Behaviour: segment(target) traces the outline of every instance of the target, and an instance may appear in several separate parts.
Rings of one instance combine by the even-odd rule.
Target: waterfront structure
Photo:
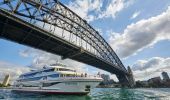
[[[4,86],[8,86],[10,78],[10,75],[8,75],[10,74],[6,75],[3,81],[2,85]]]
[[[16,92],[28,92],[35,93],[52,94],[87,94],[89,93],[91,89],[95,88],[102,80],[102,78],[101,77],[88,75],[87,73],[79,73],[72,69],[62,64],[58,63],[52,65],[43,67],[43,69],[31,71],[32,72],[25,73],[19,76],[19,77],[14,84],[14,89],[11,91]]]
[[[169,80],[169,77],[167,72],[162,72],[163,81],[164,80]]]
[[[161,83],[161,79],[159,75],[158,77],[154,77],[148,80],[148,83],[155,83],[153,84]]]
[[[126,69],[117,55],[111,47],[97,31],[83,19],[64,5],[58,0],[0,0],[0,38],[9,40],[25,45],[29,46],[49,52],[55,54],[60,55],[64,59],[68,58],[102,69],[116,75],[120,83],[124,86],[133,87],[134,84],[132,76]]]

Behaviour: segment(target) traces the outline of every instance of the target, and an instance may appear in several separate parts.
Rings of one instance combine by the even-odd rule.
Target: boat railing
[[[69,76],[62,77],[58,77],[61,79],[97,79],[101,78],[100,75],[83,75],[79,76],[70,76],[68,77]]]

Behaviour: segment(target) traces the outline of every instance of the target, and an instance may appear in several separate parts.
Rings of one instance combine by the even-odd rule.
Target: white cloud
[[[88,21],[92,21],[96,18],[95,17],[94,15],[90,15],[89,12],[91,11],[98,12],[96,13],[100,12],[100,10],[102,6],[103,2],[102,4],[103,0],[75,0],[74,2],[70,2],[68,5],[69,8],[76,13],[81,17],[84,19],[86,19]]]
[[[109,4],[107,8],[106,7],[106,11],[102,12],[101,16],[100,14],[99,17],[99,18],[108,17],[110,17],[115,18],[116,14],[121,11],[124,7],[124,0],[112,0]]]
[[[138,60],[132,67],[133,72],[136,80],[146,80],[153,77],[160,76],[161,76],[161,74],[163,71],[170,72],[170,57],[166,58],[156,57],[152,57],[154,58],[151,58],[147,60]]]
[[[10,81],[13,81],[21,74],[29,71],[31,69],[29,67],[17,65],[18,64],[13,64],[8,62],[2,61],[0,61],[0,82],[2,82],[5,76],[5,75],[10,74],[10,78],[11,76]]]
[[[61,63],[65,64],[69,67],[72,67],[81,72],[85,72],[86,71],[86,67],[85,64],[75,61],[74,61],[70,59],[61,60],[61,57],[60,56],[45,52],[46,51],[43,51],[31,48],[28,48],[26,49],[20,52],[23,52],[19,54],[22,54],[30,56],[28,57],[33,57],[33,60],[31,64],[30,65],[31,68],[37,68],[35,69],[40,68],[41,68],[45,65],[48,65],[56,63],[57,61]]]
[[[135,12],[131,17],[131,19],[134,19],[139,16],[141,12],[139,11]]]
[[[123,10],[123,9],[128,7],[129,5],[133,4],[133,1],[135,0],[124,1],[126,0],[108,0],[104,2],[108,2],[108,5],[103,5],[104,0],[75,0],[74,2],[70,2],[68,5],[69,8],[76,13],[81,17],[84,19],[86,19],[88,22],[93,21],[98,19],[112,17],[114,19],[116,16],[116,14]],[[92,12],[94,13],[89,13]],[[104,6],[106,7],[103,7]]]
[[[112,0],[108,3],[109,4],[105,6],[107,6],[106,9],[107,10],[105,10],[100,14],[99,14],[98,18],[103,18],[112,17],[113,19],[117,16],[115,15],[120,12],[124,9],[128,7],[132,4],[133,4],[134,0],[127,0],[129,1],[123,0]]]
[[[125,58],[131,55],[135,54],[140,51],[144,49],[145,48],[153,46],[153,45],[162,40],[170,40],[170,27],[169,29],[170,23],[170,6],[166,11],[159,15],[154,17],[148,18],[150,19],[145,19],[141,20],[136,23],[131,23],[133,24],[126,26],[128,27],[124,30],[123,34],[117,33],[112,33],[109,39],[109,42],[113,49],[117,52],[120,57]]]

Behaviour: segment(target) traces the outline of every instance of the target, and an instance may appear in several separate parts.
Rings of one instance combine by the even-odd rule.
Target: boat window
[[[59,71],[58,68],[55,68],[55,71]]]
[[[75,75],[73,74],[66,74],[66,77],[75,77]]]
[[[59,77],[59,74],[51,74],[53,75],[48,75],[48,77],[54,78]]]
[[[65,77],[65,75],[64,74],[60,74],[60,77]]]
[[[52,82],[50,83],[43,83],[43,87],[47,87],[50,86],[61,83],[62,82]]]
[[[69,71],[69,69],[59,68],[59,71]]]
[[[64,68],[58,68],[58,71],[70,71],[75,72],[75,70],[68,69]]]
[[[23,75],[22,75],[20,76],[19,77],[19,78],[23,78]]]
[[[66,65],[57,63],[58,64],[53,64],[50,66],[61,66],[66,67]]]
[[[42,78],[44,79],[42,80],[47,80],[47,76],[46,76]]]
[[[37,72],[33,73],[31,73],[23,75],[23,77],[29,77],[33,76],[37,74]]]
[[[32,78],[22,79],[19,81],[34,81],[39,80],[43,77],[36,77]]]
[[[54,68],[50,69],[49,69],[42,71],[45,72],[50,72],[54,71]]]

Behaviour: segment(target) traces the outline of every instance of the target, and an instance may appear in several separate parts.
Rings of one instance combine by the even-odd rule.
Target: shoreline
[[[110,86],[98,86],[95,88],[124,88],[122,87],[116,86],[118,87]],[[170,88],[170,87],[133,87],[136,88]],[[0,87],[0,89],[13,89],[13,87]]]
[[[14,89],[11,87],[0,87],[0,89]]]

